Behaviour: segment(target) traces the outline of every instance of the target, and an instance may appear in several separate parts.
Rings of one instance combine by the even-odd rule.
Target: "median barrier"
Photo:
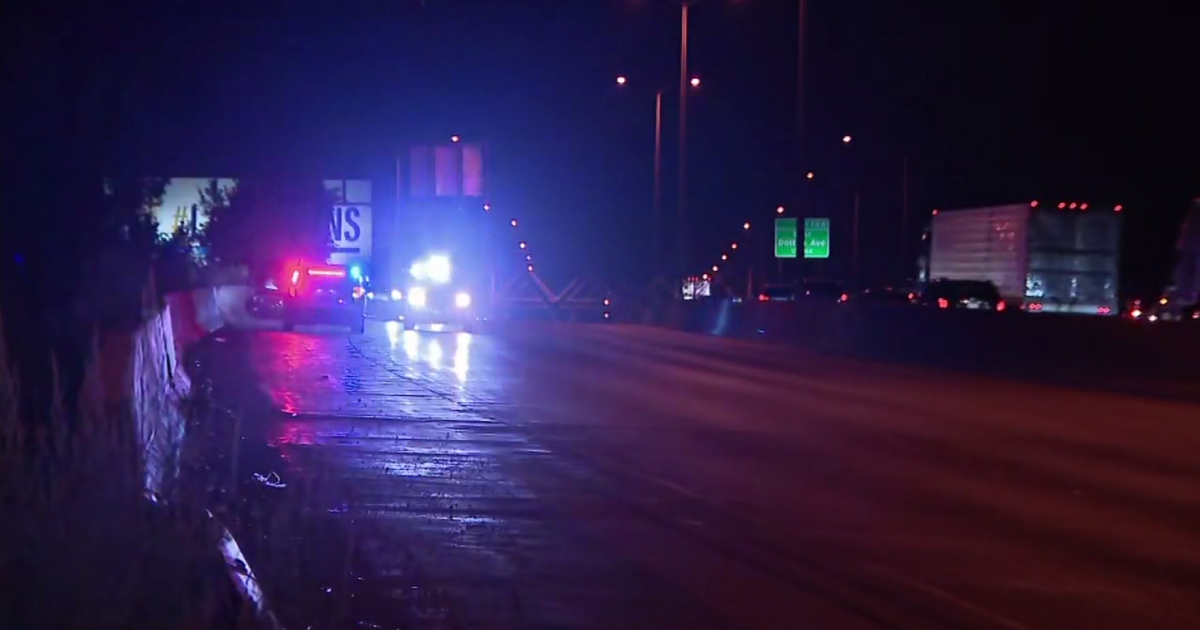
[[[820,352],[933,367],[1078,384],[1104,383],[1119,387],[1123,381],[1152,383],[1181,393],[1195,388],[1195,396],[1200,397],[1200,327],[1186,323],[1136,322],[1119,318],[932,309],[903,305],[807,300],[788,302],[735,302],[731,300],[699,300],[666,304],[648,318],[653,325],[709,335],[757,339],[795,345]]]

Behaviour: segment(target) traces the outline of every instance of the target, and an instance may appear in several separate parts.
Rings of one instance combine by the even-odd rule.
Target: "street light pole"
[[[655,274],[660,273],[662,217],[661,203],[662,197],[662,111],[663,89],[659,89],[656,93],[655,100],[654,170],[654,184],[652,242],[652,262]]]
[[[681,273],[687,266],[686,171],[686,120],[688,77],[688,40],[689,2],[683,2],[681,6],[681,37],[679,87],[679,128],[678,151],[678,190],[679,200],[678,215],[677,273]]]

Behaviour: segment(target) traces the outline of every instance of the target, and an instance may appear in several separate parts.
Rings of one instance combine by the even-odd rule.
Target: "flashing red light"
[[[1085,210],[1088,208],[1088,204],[1086,203],[1082,203],[1079,205],[1079,209],[1081,210]]]
[[[937,302],[940,309],[945,309],[949,308],[949,301],[945,298],[938,298]]]
[[[1057,207],[1059,208],[1057,209],[1063,209],[1066,207],[1066,203],[1064,202],[1060,202]]]
[[[1002,312],[1006,310],[1006,303],[1002,300],[997,303],[996,307],[996,311],[998,312]]]
[[[1033,200],[1030,202],[1030,206],[1035,208],[1038,206],[1039,202],[1037,200]]]
[[[1123,206],[1119,204],[1115,206],[1114,207],[1114,212],[1121,212],[1123,208]]]
[[[323,277],[337,277],[341,278],[346,276],[346,272],[344,269],[336,268],[325,268],[315,267],[307,269],[307,274],[310,276]]]
[[[758,301],[763,302],[768,301],[768,296],[764,294],[759,294],[758,297]]]

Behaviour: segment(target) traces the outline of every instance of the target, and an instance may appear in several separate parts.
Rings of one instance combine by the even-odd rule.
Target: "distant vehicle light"
[[[945,298],[938,298],[937,302],[939,308],[944,309],[949,309],[949,301]]]
[[[518,220],[514,218],[510,221],[510,225],[513,227],[517,227],[518,225]]]
[[[1083,210],[1087,210],[1088,206],[1088,204],[1086,203],[1082,203],[1079,205],[1079,209]]]
[[[1043,304],[1035,302],[1029,305],[1028,310],[1033,311],[1041,311],[1043,308]]]
[[[1135,308],[1130,312],[1130,316],[1135,319],[1140,318],[1144,312],[1139,309]]]
[[[1123,208],[1123,206],[1119,204],[1114,206],[1114,212],[1121,212]]]
[[[358,280],[362,280],[362,268],[356,265],[351,267],[350,271],[350,275],[352,279]]]
[[[1111,311],[1110,307],[1106,306],[1101,306],[1097,308],[1097,313],[1101,315],[1108,315]]]
[[[1030,206],[1036,208],[1039,204],[1040,203],[1036,200],[1032,200],[1030,203]]]
[[[484,203],[483,206],[483,210],[486,212],[491,210],[491,206],[490,203]]]
[[[935,208],[935,209],[932,210],[932,216],[936,216],[939,214],[939,210]]]
[[[784,206],[778,206],[776,209],[777,214],[782,214],[786,211],[785,210]]]
[[[472,299],[470,294],[466,292],[460,292],[455,295],[455,307],[462,309],[468,308],[471,304]]]
[[[721,256],[721,260],[724,261],[728,260],[728,255],[726,254],[722,254]]]
[[[1002,300],[997,303],[996,308],[995,310],[998,312],[1002,312],[1006,310],[1006,303]]]
[[[611,316],[610,312],[606,311],[603,314],[604,319],[609,319]]]
[[[408,303],[415,308],[423,308],[427,302],[427,291],[422,287],[413,287],[408,291],[409,298]]]
[[[1167,305],[1169,301],[1167,297],[1164,297],[1160,298],[1159,303],[1161,305]]]
[[[456,135],[452,135],[451,138],[451,142],[453,143],[457,143],[461,140],[460,136]]]
[[[342,278],[346,276],[346,272],[344,269],[336,268],[315,267],[307,269],[307,274],[310,276],[323,277],[335,277]]]
[[[847,302],[849,298],[849,294],[843,293],[839,298],[838,302]]]
[[[603,303],[603,305],[608,306],[611,304],[611,300],[608,298],[604,298]]]
[[[451,263],[449,257],[444,255],[435,254],[430,256],[426,261],[425,268],[427,274],[430,280],[437,283],[442,283],[449,282],[451,277]]]
[[[714,273],[719,271],[719,266],[717,265],[713,265],[712,268],[711,268]]]
[[[528,244],[524,241],[519,241],[518,245],[520,249],[526,249]]]
[[[744,230],[749,230],[751,226],[752,225],[748,222],[744,222],[742,227],[743,227]]]
[[[1073,202],[1071,202],[1068,207],[1070,208],[1068,209],[1074,209],[1077,207],[1077,203]]]
[[[1153,314],[1148,317],[1148,321],[1153,322],[1154,322],[1158,321],[1159,317]]]
[[[1064,202],[1060,202],[1057,207],[1059,208],[1057,209],[1065,209],[1066,207],[1066,203]]]
[[[1200,319],[1200,309],[1193,311],[1191,317],[1193,319]]]
[[[530,265],[527,265],[527,271],[531,273],[534,271],[534,267],[532,264],[528,264]]]
[[[738,245],[735,241],[733,244],[732,242],[730,248],[736,250],[738,247]]]
[[[915,298],[915,293],[911,292],[907,294],[907,299],[912,300]]]
[[[758,297],[758,301],[762,302],[766,302],[769,299],[767,295],[763,294],[759,294]]]
[[[402,300],[403,296],[402,292],[398,289],[393,289],[390,293],[391,300],[398,301]]]

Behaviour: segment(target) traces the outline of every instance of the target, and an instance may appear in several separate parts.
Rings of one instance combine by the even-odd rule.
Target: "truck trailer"
[[[1101,206],[1080,202],[1031,202],[957,210],[933,211],[927,242],[929,247],[922,280],[983,280],[992,282],[1010,308],[1019,308],[1032,313],[1070,313],[1117,316],[1119,312],[1119,253],[1121,233],[1121,206]]]

